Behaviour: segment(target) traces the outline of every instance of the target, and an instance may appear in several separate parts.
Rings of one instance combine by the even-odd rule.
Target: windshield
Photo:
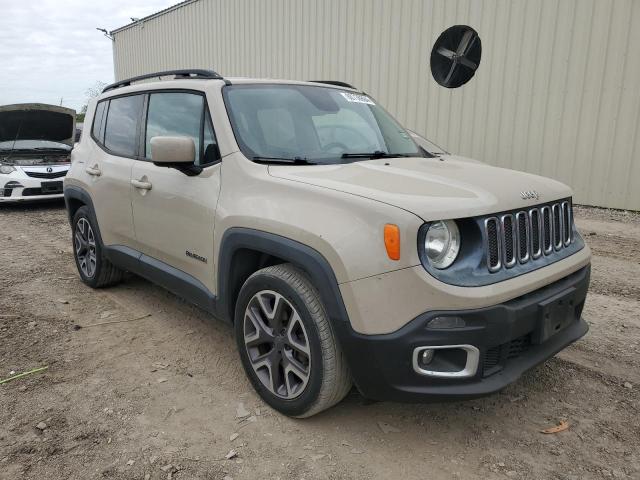
[[[13,151],[26,150],[59,150],[67,152],[71,150],[70,146],[63,143],[45,140],[18,140],[14,141],[6,141],[0,142],[0,151],[8,151],[15,150]]]
[[[408,132],[368,96],[344,90],[319,86],[266,84],[262,85],[232,85],[224,88],[225,102],[236,139],[242,151],[250,160],[285,160],[325,164],[347,162],[386,156],[425,156],[425,151],[415,143]]]

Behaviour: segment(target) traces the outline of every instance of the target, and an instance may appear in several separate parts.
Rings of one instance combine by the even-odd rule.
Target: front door
[[[215,292],[214,282],[213,233],[215,213],[220,189],[220,165],[215,137],[204,94],[172,91],[149,94],[144,138],[145,142],[144,152],[145,160],[134,161],[131,178],[133,218],[137,247],[142,253],[196,278],[211,291]],[[184,136],[193,138],[196,146],[196,156],[195,165],[203,168],[200,174],[190,176],[175,168],[154,165],[151,160],[150,141],[154,136]]]

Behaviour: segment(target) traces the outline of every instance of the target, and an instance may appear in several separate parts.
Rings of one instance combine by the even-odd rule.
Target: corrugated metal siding
[[[406,126],[422,133],[451,151],[491,163],[556,178],[574,187],[576,203],[640,210],[640,0],[198,0],[115,33],[114,49],[115,77],[119,79],[159,70],[187,67],[214,68],[225,75],[305,79],[338,79],[353,83],[379,100]],[[433,42],[446,27],[464,23],[476,29],[482,38],[483,58],[474,80],[460,89],[449,90],[437,85],[430,75],[429,58]]]

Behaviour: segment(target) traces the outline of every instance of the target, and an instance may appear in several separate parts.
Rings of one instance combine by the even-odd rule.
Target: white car
[[[70,155],[75,139],[75,110],[53,105],[37,104],[18,104],[0,107],[0,202],[17,202],[63,198],[63,179],[70,167]]]

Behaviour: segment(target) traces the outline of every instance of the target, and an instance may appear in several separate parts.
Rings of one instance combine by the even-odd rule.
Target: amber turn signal
[[[392,260],[400,260],[400,234],[399,227],[394,224],[386,224],[384,228],[384,240],[386,249],[388,256]]]

